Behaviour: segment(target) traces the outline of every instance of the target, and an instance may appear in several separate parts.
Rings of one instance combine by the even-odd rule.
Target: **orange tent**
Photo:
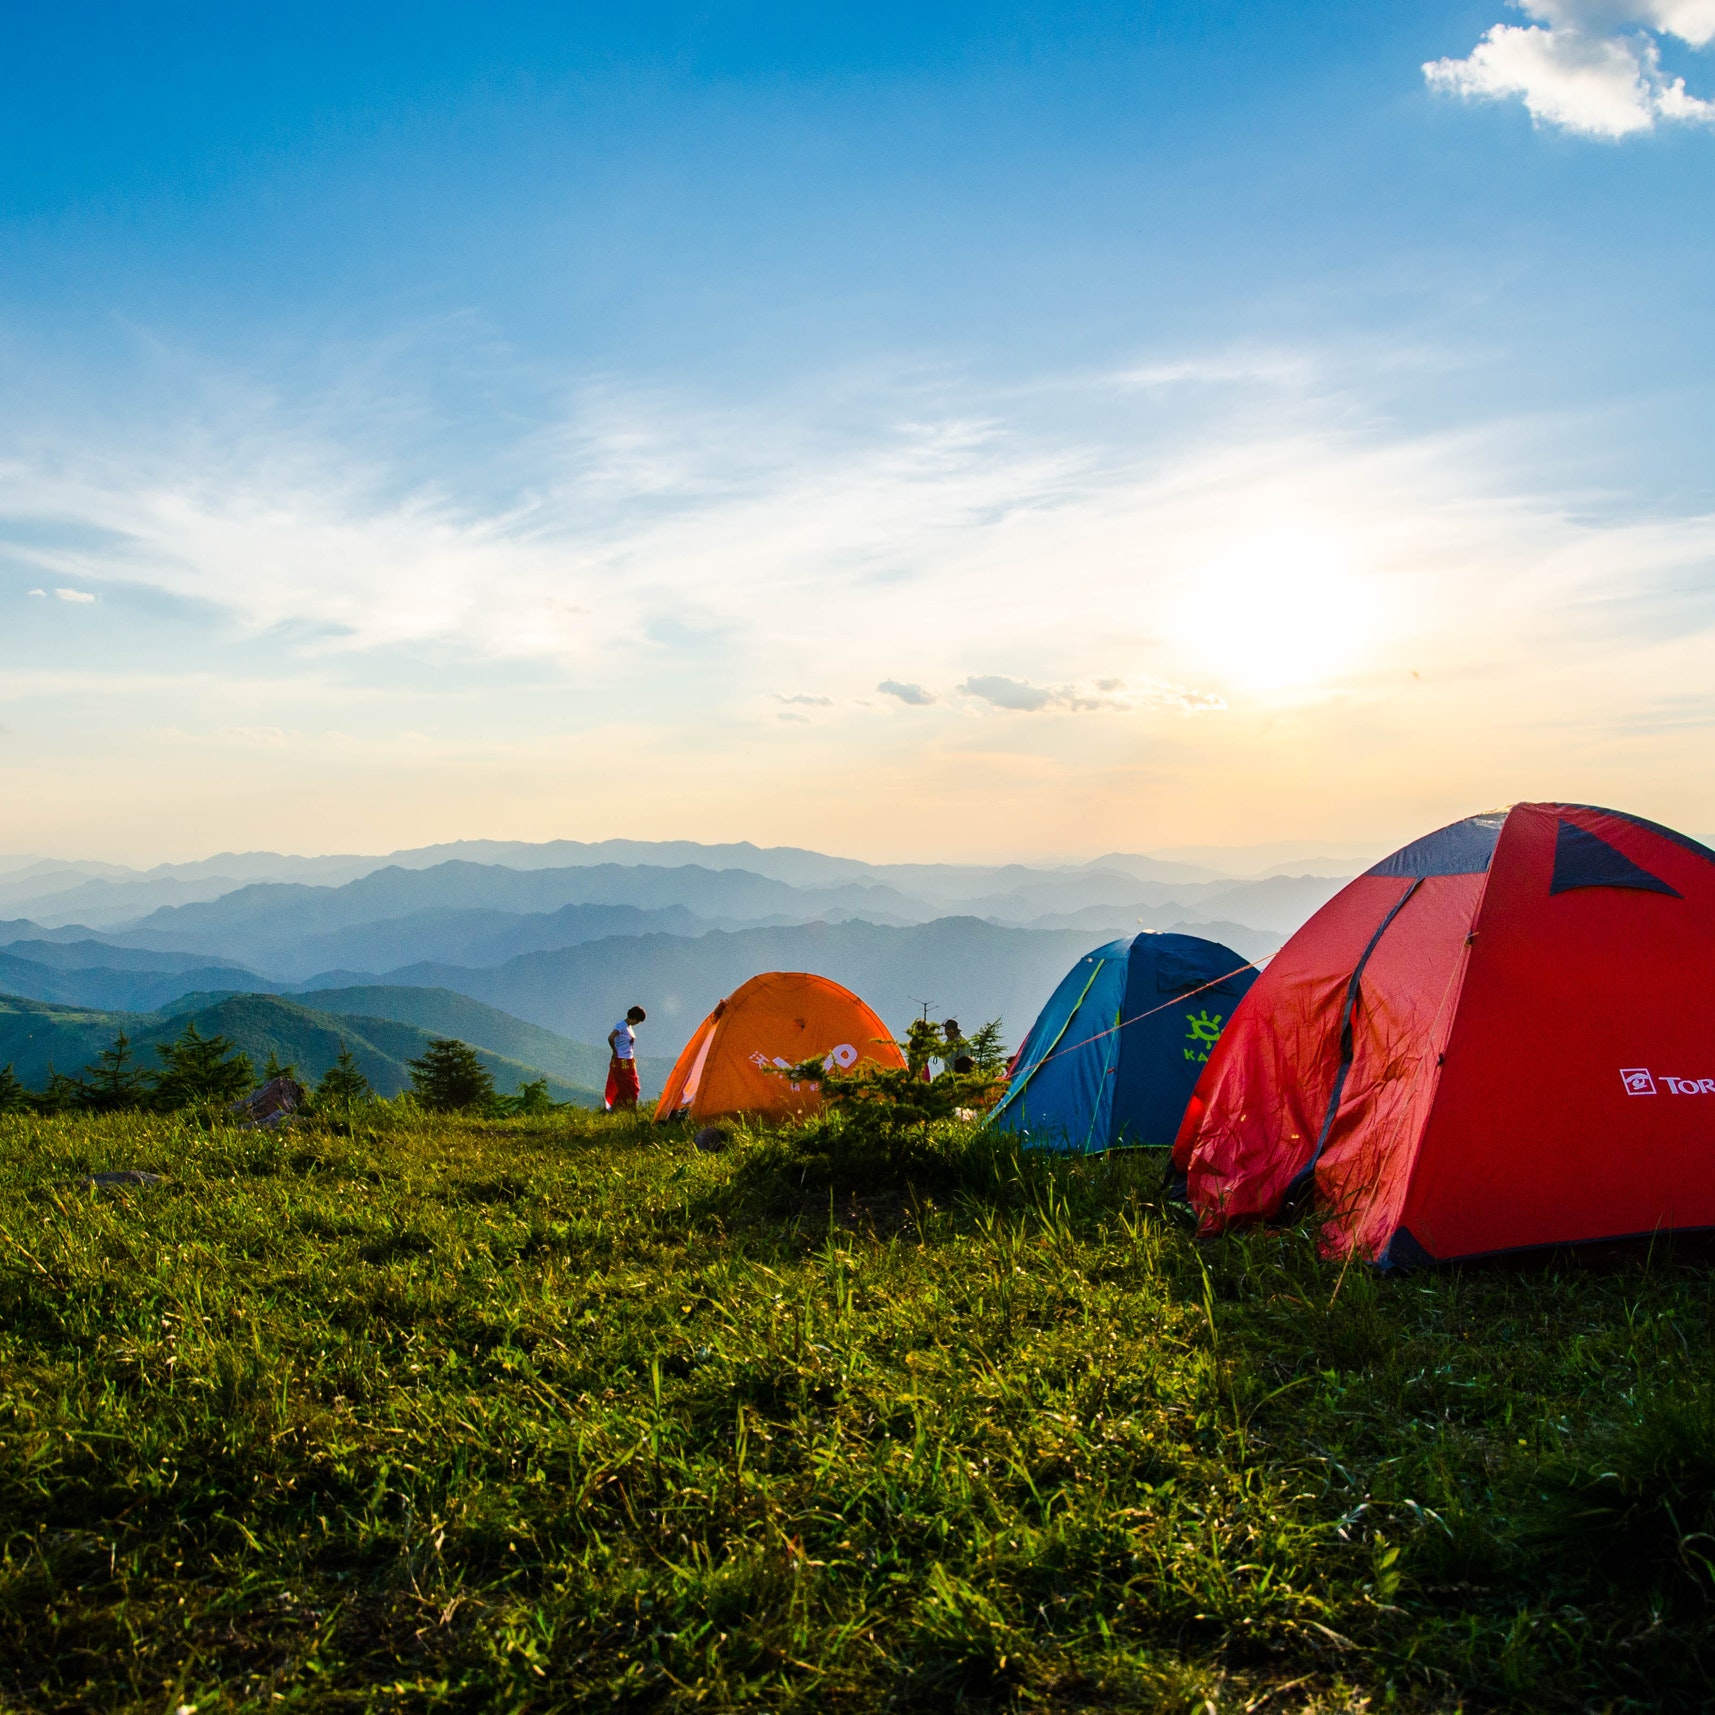
[[[812,1057],[846,1070],[864,1060],[886,1067],[904,1067],[905,1059],[879,1017],[853,993],[827,978],[807,973],[775,972],[753,977],[715,1007],[682,1050],[660,1099],[655,1118],[662,1121],[687,1113],[698,1120],[742,1112],[780,1119],[815,1111],[820,1105],[820,1084],[789,1082],[779,1073]]]

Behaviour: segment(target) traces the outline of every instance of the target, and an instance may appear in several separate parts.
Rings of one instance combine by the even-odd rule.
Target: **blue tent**
[[[1017,1055],[1007,1095],[989,1116],[992,1127],[1018,1132],[1032,1144],[1080,1154],[1124,1145],[1171,1146],[1202,1067],[1228,1019],[1259,973],[1240,956],[1220,943],[1174,933],[1144,933],[1114,941],[1083,957],[1064,978],[1036,1020]]]

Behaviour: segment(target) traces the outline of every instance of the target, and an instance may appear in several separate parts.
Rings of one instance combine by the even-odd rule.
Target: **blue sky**
[[[141,859],[240,845],[369,850],[457,836],[754,837],[890,857],[1071,855],[1227,840],[1387,840],[1512,797],[1593,798],[1715,832],[1705,761],[1715,708],[1710,280],[1715,0],[1497,0],[1480,5],[689,8],[65,6],[11,9],[0,29],[0,746],[12,848]]]

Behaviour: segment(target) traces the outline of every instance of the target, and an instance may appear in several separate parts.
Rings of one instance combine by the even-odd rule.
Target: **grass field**
[[[1321,1264],[1305,1231],[1197,1242],[1146,1157],[1022,1161],[959,1129],[940,1133],[895,1182],[857,1171],[829,1133],[746,1138],[704,1154],[679,1133],[582,1114],[493,1123],[436,1121],[387,1105],[348,1134],[206,1132],[163,1118],[0,1122],[0,1702],[21,1709],[932,1709],[1707,1708],[1715,1697],[1710,1560],[1715,1557],[1715,1300],[1703,1255],[1633,1254],[1382,1279]],[[133,1167],[166,1175],[157,1186],[79,1189],[80,1174]]]

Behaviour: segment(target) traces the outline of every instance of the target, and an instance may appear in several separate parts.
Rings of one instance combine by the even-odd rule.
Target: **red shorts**
[[[605,1107],[608,1111],[636,1109],[640,1094],[640,1083],[634,1060],[611,1059],[605,1092]]]

